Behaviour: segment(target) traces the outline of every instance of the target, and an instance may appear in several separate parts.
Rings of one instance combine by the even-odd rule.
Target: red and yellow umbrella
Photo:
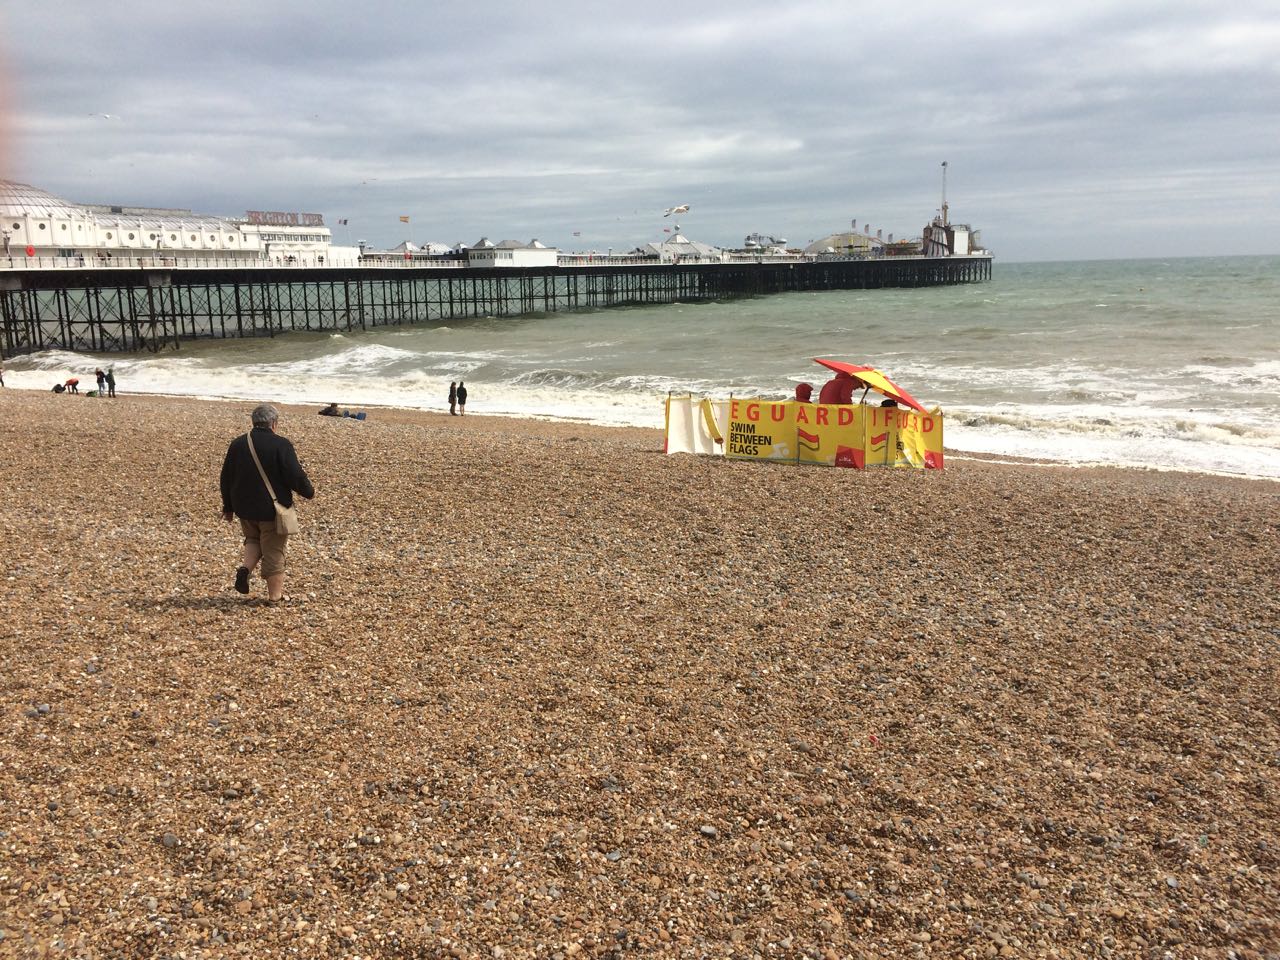
[[[841,361],[821,358],[812,358],[818,363],[838,372],[844,372],[860,380],[864,385],[872,390],[922,413],[928,412],[917,400],[877,369],[869,366],[861,366]]]

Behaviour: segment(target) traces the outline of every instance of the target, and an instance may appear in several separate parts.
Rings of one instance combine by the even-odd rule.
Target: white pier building
[[[72,203],[34,186],[12,181],[0,181],[0,267],[38,268],[42,267],[231,266],[353,266],[359,261],[358,249],[332,246],[330,231],[319,214],[250,211],[241,219],[193,213],[189,210]]]

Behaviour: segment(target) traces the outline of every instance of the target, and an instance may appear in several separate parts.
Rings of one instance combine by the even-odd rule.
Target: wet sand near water
[[[282,425],[319,489],[289,554],[288,605],[267,607],[260,579],[247,600],[231,590],[239,536],[219,519],[218,468],[253,404],[126,396],[115,401],[0,391],[0,518],[4,539],[0,764],[0,956],[735,957],[1270,957],[1280,952],[1279,485],[1189,474],[1024,467],[958,460],[942,472],[830,470],[663,456],[656,431],[377,409],[361,424],[282,406]]]

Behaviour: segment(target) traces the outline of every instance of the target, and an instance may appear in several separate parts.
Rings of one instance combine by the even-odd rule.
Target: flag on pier
[[[401,215],[399,218],[400,222],[405,223],[410,223],[410,217],[406,215]]]
[[[341,219],[338,221],[338,225],[344,225],[342,226],[348,225],[349,222],[348,219]]]

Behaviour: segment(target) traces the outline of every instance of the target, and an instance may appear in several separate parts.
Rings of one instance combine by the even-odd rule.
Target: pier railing
[[[0,256],[0,271],[59,270],[125,270],[154,269],[323,271],[348,269],[439,270],[467,269],[471,266],[464,257],[398,257],[387,255],[367,255],[354,262],[293,263],[266,258],[145,256],[26,256]],[[881,260],[916,260],[937,259],[920,256],[899,256],[887,257],[859,254],[819,254],[761,255],[727,252],[721,256],[685,257],[664,260],[656,257],[598,254],[558,254],[557,267],[656,267],[678,265],[756,264],[784,264]]]
[[[84,256],[64,257],[60,256],[0,257],[0,271],[59,270],[95,271],[100,270],[181,269],[277,269],[290,271],[349,267],[355,264],[292,264],[257,258],[198,258],[151,256],[139,257],[117,256],[110,257]]]

